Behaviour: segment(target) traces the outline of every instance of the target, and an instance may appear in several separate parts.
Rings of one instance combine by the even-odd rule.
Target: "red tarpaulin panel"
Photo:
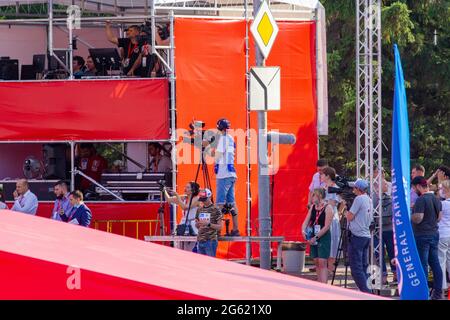
[[[151,79],[147,80],[99,80],[60,81],[24,82],[0,82],[0,141],[12,140],[16,141],[27,140],[33,141],[90,140],[156,140],[169,138],[168,97],[168,81],[164,79]]]
[[[277,21],[279,33],[269,56],[266,62],[266,66],[281,66],[281,110],[277,112],[268,112],[268,129],[295,134],[297,140],[293,146],[280,145],[279,171],[271,177],[271,187],[273,191],[272,232],[273,236],[284,236],[286,240],[293,241],[304,240],[301,233],[301,226],[307,213],[306,208],[310,182],[315,171],[318,154],[316,83],[316,22],[287,22]],[[257,196],[253,197],[252,218],[254,234],[257,234],[258,220]],[[257,175],[253,174],[251,183],[253,196],[258,194]],[[252,40],[250,60],[254,65],[254,45]],[[253,114],[252,121],[252,127],[257,126],[257,117]],[[259,247],[254,245],[253,253],[258,253]],[[257,167],[253,165],[252,170],[256,173]]]
[[[315,22],[286,22],[278,21],[279,33],[265,65],[281,67],[281,111],[268,111],[268,129],[296,134],[297,141],[293,146],[279,145],[279,171],[273,177],[273,236],[285,236],[287,240],[301,240],[301,224],[305,216],[309,183],[314,172],[317,155],[316,95]],[[224,117],[230,120],[233,129],[246,129],[246,108],[245,21],[231,21],[188,19],[176,19],[175,25],[177,60],[177,115],[178,127],[185,129],[192,118],[206,122],[206,129],[214,128],[218,119]],[[239,225],[241,234],[246,234],[247,205],[246,200],[246,181],[247,165],[237,163],[236,199],[239,211]],[[252,164],[251,173],[252,219],[252,229],[254,234],[258,234],[259,224],[257,206],[258,201],[257,166]],[[229,258],[242,258],[245,253],[245,245],[241,243],[222,243],[219,247],[220,255]],[[181,189],[186,182],[194,179],[196,166],[187,164],[180,164],[178,176]],[[250,128],[257,129],[256,113],[252,112]],[[251,53],[249,64],[254,65],[253,40],[250,45]],[[255,245],[252,253],[254,257],[258,255],[259,246]],[[256,138],[251,141],[251,148],[256,149]],[[214,192],[216,179],[212,178]],[[212,166],[208,167],[213,176]]]
[[[326,299],[380,299],[379,297],[253,267],[242,265],[181,250],[98,231],[44,218],[0,210],[0,299],[234,299],[238,300],[267,299],[305,299],[309,300]]]
[[[192,119],[204,121],[206,125],[205,129],[215,128],[217,120],[221,118],[226,118],[230,120],[232,128],[246,130],[246,94],[245,71],[245,21],[232,21],[189,19],[178,18],[175,22],[177,86],[177,120],[178,128],[187,128]],[[246,164],[235,163],[238,177],[236,185],[236,200],[239,212],[239,226],[241,234],[245,234],[246,222]],[[181,192],[187,182],[195,179],[197,165],[184,163],[178,165],[178,180]],[[219,256],[228,257],[228,248],[237,245],[229,243],[220,243],[219,248]],[[215,197],[216,188],[213,166],[209,166],[209,172]],[[239,256],[243,257],[245,245],[239,244]],[[237,149],[245,151],[245,145],[239,144]],[[203,178],[200,173],[199,182],[203,185]],[[199,153],[197,149],[192,149],[192,154]]]

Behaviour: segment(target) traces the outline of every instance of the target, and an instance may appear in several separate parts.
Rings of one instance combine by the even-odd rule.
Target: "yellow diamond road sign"
[[[276,37],[278,33],[278,27],[266,1],[262,1],[261,5],[256,16],[255,17],[250,29],[256,42],[262,53],[265,58],[267,58],[269,54]]]

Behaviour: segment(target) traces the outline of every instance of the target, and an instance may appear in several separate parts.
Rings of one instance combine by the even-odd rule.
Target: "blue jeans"
[[[434,291],[438,294],[442,291],[443,273],[440,264],[438,254],[439,235],[438,233],[434,235],[415,236],[415,239],[418,252],[425,275],[428,276],[428,265],[430,266],[433,274],[433,287]]]
[[[383,254],[383,261],[382,265],[383,267],[382,271],[384,276],[387,276],[387,272],[386,263],[384,255],[385,249],[387,252],[387,254],[389,258],[390,268],[390,269],[392,273],[396,274],[396,269],[395,265],[392,264],[392,261],[395,257],[395,252],[393,236],[393,231],[383,231],[382,236],[382,246],[380,250]],[[375,238],[374,236],[374,246],[377,247],[379,242],[377,235]],[[378,259],[378,254],[376,258]]]
[[[236,178],[232,177],[228,177],[230,178],[216,179],[216,186],[217,190],[216,199],[216,204],[218,205],[222,205],[226,203],[230,204],[234,204],[235,202],[235,186]]]
[[[198,253],[209,256],[214,257],[216,256],[216,253],[218,242],[217,240],[209,240],[205,241],[202,241],[198,242]]]
[[[348,254],[351,271],[352,276],[359,290],[367,293],[371,293],[371,291],[367,285],[368,276],[367,272],[368,266],[368,253],[370,242],[370,238],[362,237],[358,237],[354,235],[351,235],[349,240],[348,247]]]

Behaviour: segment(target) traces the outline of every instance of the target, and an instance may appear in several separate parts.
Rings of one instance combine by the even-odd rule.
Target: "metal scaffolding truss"
[[[380,240],[376,246],[373,238],[382,239],[382,177],[381,169],[376,177],[374,173],[377,168],[382,168],[382,121],[381,60],[382,56],[381,49],[381,0],[356,0],[356,36],[356,85],[357,89],[356,110],[357,120],[356,118],[357,177],[368,179],[370,183],[370,192],[373,200],[377,200],[373,210],[376,227],[372,234],[370,268],[376,265],[381,269],[371,270],[371,279],[375,280],[374,289],[382,289],[382,268],[384,256],[383,246]]]
[[[106,14],[118,16],[133,15],[148,15],[152,9],[153,0],[53,0],[54,4],[61,6],[53,9],[55,17],[59,15],[65,16],[64,7],[72,5],[77,5],[84,14]],[[252,14],[252,1],[240,0],[204,0],[196,1],[174,0],[154,0],[154,6],[156,10],[172,10],[177,14],[182,13],[196,15],[215,15],[219,16],[224,15],[226,12],[239,13],[241,17],[246,9]],[[5,0],[0,2],[0,14],[9,17],[45,17],[48,13],[48,1],[44,0]],[[315,8],[317,4],[318,0],[276,0],[272,1],[268,0],[271,6],[272,12],[285,13],[290,13],[295,12],[294,17],[298,18],[298,12],[311,12],[311,8]]]

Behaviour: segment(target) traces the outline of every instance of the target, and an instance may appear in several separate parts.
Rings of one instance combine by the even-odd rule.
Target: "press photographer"
[[[198,246],[198,253],[210,256],[215,258],[218,243],[217,238],[222,226],[222,215],[220,210],[211,202],[212,192],[207,188],[200,191],[198,201],[202,203],[196,214],[196,221],[195,225],[198,229],[198,234],[197,238]]]
[[[352,277],[360,291],[371,293],[371,291],[367,285],[368,273],[367,275],[368,261],[368,257],[370,241],[371,236],[370,231],[370,226],[373,220],[373,211],[372,202],[367,193],[368,189],[368,183],[366,180],[358,179],[355,183],[353,191],[355,193],[356,197],[349,211],[346,212],[346,217],[349,224],[349,235],[348,254]]]
[[[327,204],[331,206],[333,213],[333,217],[330,228],[331,239],[330,254],[328,258],[328,268],[330,272],[333,272],[339,245],[339,241],[341,234],[339,211],[342,201],[341,196],[337,193],[332,193],[328,192],[329,188],[333,188],[338,189],[338,185],[335,183],[336,177],[336,172],[334,168],[328,166],[323,168],[320,172],[320,179],[321,183],[325,184],[326,191],[324,200]]]
[[[162,77],[163,75],[161,65],[158,58],[156,54],[152,54],[152,36],[151,21],[145,21],[140,27],[140,33],[138,37],[137,37],[139,45],[141,49],[139,60],[140,67],[138,74],[142,77]],[[159,36],[156,36],[155,41],[156,45],[160,45],[158,40]],[[159,32],[159,28],[156,33],[157,35]]]
[[[180,195],[175,191],[170,191],[170,195],[168,189],[164,187],[163,190],[165,197],[168,203],[178,205],[183,211],[182,219],[176,228],[176,236],[197,236],[198,232],[195,221],[196,216],[199,205],[199,196],[200,187],[198,183],[192,181],[187,183],[184,189],[184,195]],[[177,247],[183,250],[190,251],[194,249],[196,242],[178,242]]]

